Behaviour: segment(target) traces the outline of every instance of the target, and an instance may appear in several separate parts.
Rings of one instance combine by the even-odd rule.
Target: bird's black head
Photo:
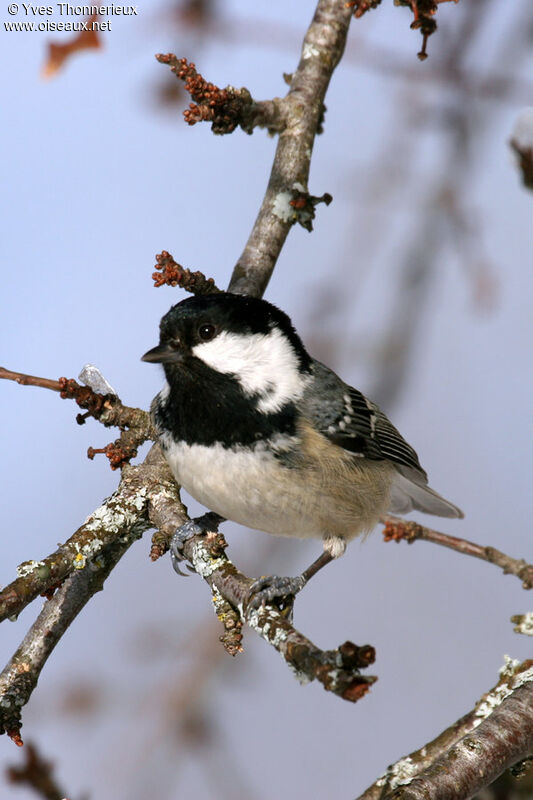
[[[162,318],[160,324],[160,344],[143,355],[142,360],[149,362],[164,363],[181,363],[185,357],[193,355],[198,345],[205,344],[224,334],[226,343],[238,336],[243,340],[254,336],[271,337],[273,332],[275,337],[280,335],[288,341],[303,371],[308,371],[310,359],[287,314],[267,301],[258,298],[222,292],[217,294],[192,296],[173,306]]]
[[[312,362],[287,315],[275,306],[261,299],[228,293],[192,296],[173,306],[160,322],[160,344],[145,354],[143,360],[163,364],[170,385],[182,370],[195,371],[198,361],[215,371],[236,379],[248,396],[276,398],[264,406],[279,408],[284,402],[301,393],[301,388]]]

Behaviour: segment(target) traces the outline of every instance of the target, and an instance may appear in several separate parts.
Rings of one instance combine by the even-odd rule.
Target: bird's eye
[[[205,323],[199,327],[198,332],[199,338],[203,341],[209,341],[214,338],[215,334],[216,334],[216,330],[215,326],[209,323]]]

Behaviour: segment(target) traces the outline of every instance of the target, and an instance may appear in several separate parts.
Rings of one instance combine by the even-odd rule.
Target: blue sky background
[[[166,559],[149,562],[149,535],[134,546],[55,651],[25,712],[23,733],[56,762],[59,777],[72,799],[86,791],[97,798],[194,797],[354,797],[398,757],[425,743],[470,708],[495,681],[505,653],[521,659],[531,656],[531,641],[513,634],[509,617],[532,607],[518,581],[487,565],[426,544],[385,546],[378,532],[319,575],[298,599],[294,623],[322,648],[335,647],[347,639],[376,646],[378,683],[361,704],[348,705],[314,685],[300,688],[274,650],[247,634],[244,654],[233,660],[219,652],[207,588],[200,579],[178,580]],[[127,404],[147,407],[162,383],[160,371],[138,360],[157,341],[159,317],[184,295],[179,290],[151,288],[154,254],[167,248],[181,264],[204,271],[225,286],[250,230],[268,178],[276,141],[262,132],[214,137],[206,124],[187,128],[178,109],[160,109],[152,98],[164,71],[153,53],[172,51],[195,60],[203,75],[220,85],[246,85],[257,99],[286,93],[282,73],[294,70],[314,2],[266,4],[252,11],[242,0],[225,2],[223,34],[213,41],[170,24],[163,1],[155,0],[134,18],[114,18],[103,50],[78,54],[53,81],[39,79],[48,34],[2,32],[2,289],[0,363],[8,368],[47,377],[76,376],[86,362],[96,363]],[[460,195],[492,270],[496,296],[487,309],[475,303],[468,262],[449,243],[441,248],[427,280],[405,381],[389,415],[418,452],[433,486],[465,509],[465,522],[424,519],[435,527],[531,560],[532,229],[533,195],[522,188],[507,142],[533,81],[533,60],[512,55],[498,69],[520,75],[525,89],[505,102],[472,101],[474,159]],[[314,233],[293,229],[265,297],[288,311],[305,341],[352,384],[369,393],[376,382],[375,362],[398,299],[398,267],[410,242],[419,239],[432,189],[448,163],[449,131],[434,122],[434,109],[453,109],[458,97],[446,82],[426,80],[460,31],[461,3],[438,7],[442,28],[430,41],[428,62],[417,62],[418,35],[410,30],[407,10],[385,6],[352,25],[347,55],[331,82],[325,132],[316,142],[309,187],[312,194],[332,193],[332,206],[319,206]],[[0,388],[2,431],[2,585],[10,582],[20,561],[44,556],[66,539],[118,483],[104,459],[86,460],[87,446],[103,446],[114,436],[93,421],[80,428],[75,422],[76,408],[53,393],[3,382]],[[227,524],[231,558],[251,574],[295,573],[318,554],[317,544],[273,539]],[[490,3],[469,52],[473,76],[486,69],[515,19]],[[212,737],[204,747],[194,747],[178,735],[174,714],[197,687]],[[0,632],[0,656],[6,662],[38,612],[39,599]],[[78,687],[96,689],[95,712],[69,711],[64,697]],[[406,82],[394,66],[375,66],[371,42],[415,71]],[[412,109],[413,154],[405,157],[405,137],[394,133]],[[4,736],[0,741],[0,764],[20,760],[20,753]],[[375,185],[378,154],[391,165],[383,184]],[[221,665],[201,684],[204,668],[216,658]],[[526,11],[526,2],[516,2],[515,17]],[[216,775],[231,772],[227,785]]]

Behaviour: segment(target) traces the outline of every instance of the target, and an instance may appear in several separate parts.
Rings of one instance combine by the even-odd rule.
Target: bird
[[[323,540],[322,554],[300,575],[293,577],[263,576],[252,584],[249,601],[253,608],[270,601],[282,604],[295,595],[319,569],[343,554],[349,541],[372,530],[382,514],[415,510],[442,517],[463,518],[463,511],[433,490],[415,452],[377,405],[308,353],[287,314],[265,299],[227,292],[194,295],[175,304],[160,320],[160,343],[142,356],[142,361],[162,364],[167,382],[151,403],[151,415],[164,456],[176,481],[220,520],[230,520],[271,534]],[[200,531],[196,526],[177,533],[171,547],[175,560],[179,560],[184,537]]]

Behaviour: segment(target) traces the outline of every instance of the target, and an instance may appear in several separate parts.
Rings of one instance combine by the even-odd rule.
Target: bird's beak
[[[145,362],[156,363],[165,363],[181,361],[182,359],[182,353],[168,343],[161,343],[147,352],[142,356],[141,360]]]

